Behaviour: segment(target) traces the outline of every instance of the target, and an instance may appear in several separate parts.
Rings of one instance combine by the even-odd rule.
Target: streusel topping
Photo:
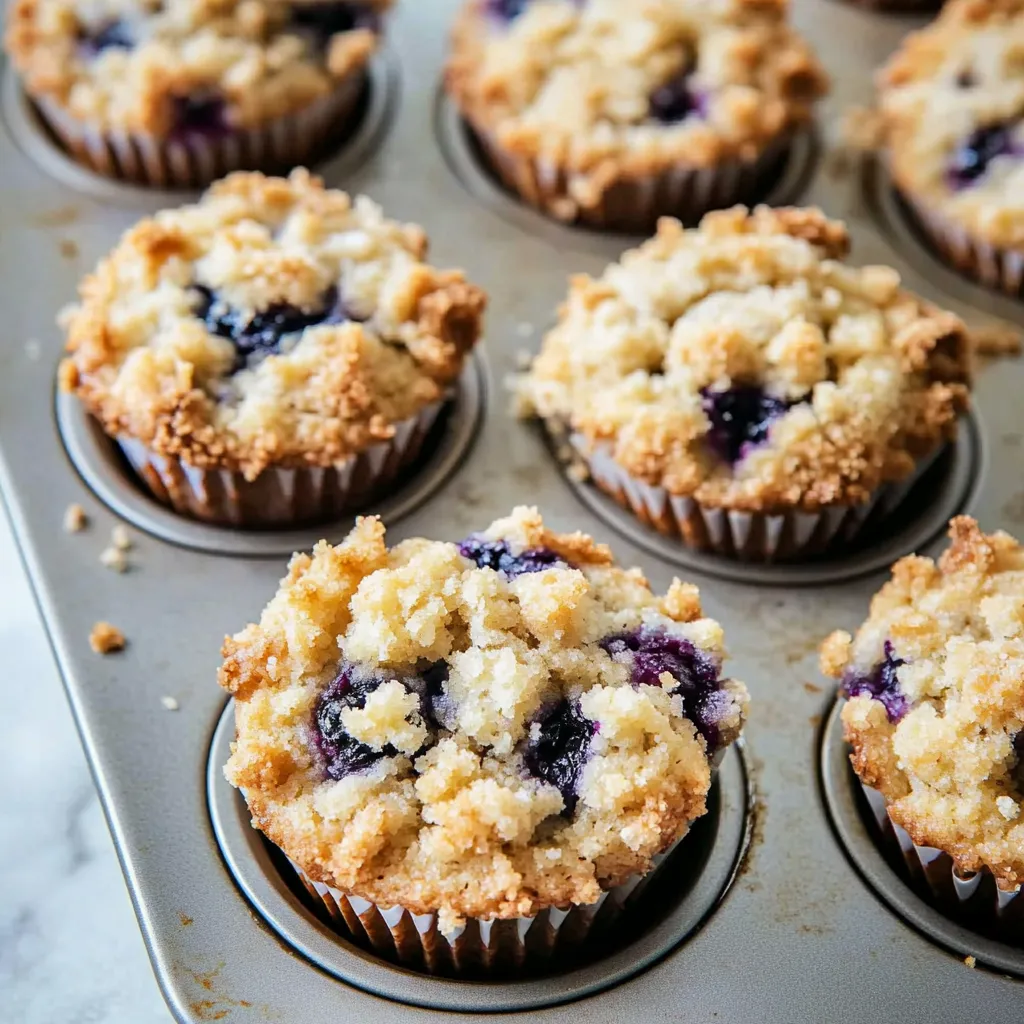
[[[640,571],[617,568],[608,550],[582,534],[560,535],[547,530],[535,509],[519,508],[459,545],[412,538],[388,550],[380,521],[362,518],[341,546],[318,545],[312,556],[298,554],[260,621],[225,642],[220,683],[236,696],[237,739],[225,773],[244,792],[257,825],[312,877],[374,902],[441,914],[446,929],[465,917],[515,917],[554,905],[594,902],[603,889],[644,870],[704,812],[713,755],[739,735],[748,696],[742,684],[719,676],[724,652],[721,626],[703,616],[696,588],[675,580],[665,596],[654,595]]]
[[[1024,0],[951,0],[933,24],[909,36],[880,78],[880,107],[894,175],[901,188],[930,209],[952,219],[966,229],[1002,247],[1024,247],[1024,60]]]
[[[62,0],[17,0],[10,13],[6,45],[33,96],[50,98],[77,119],[91,124],[164,136],[180,131],[250,127],[298,111],[334,88],[336,83],[363,68],[376,48],[380,19],[392,0]]]
[[[600,278],[575,277],[558,321],[519,388],[524,411],[573,430],[587,446],[603,448],[634,477],[713,507],[762,511],[863,502],[880,484],[909,476],[918,461],[955,435],[958,415],[968,403],[969,338],[961,320],[900,289],[899,273],[885,266],[851,267],[843,261],[849,242],[845,227],[814,210],[757,208],[752,214],[739,207],[706,215],[698,229],[684,230],[676,220],[662,219],[656,236],[608,268]]]
[[[66,317],[70,355],[62,366],[62,385],[76,392],[112,435],[128,434],[158,453],[180,456],[200,468],[240,468],[252,480],[268,463],[331,466],[394,434],[394,426],[443,398],[479,334],[485,295],[456,271],[437,271],[423,262],[428,243],[420,227],[389,221],[371,200],[328,189],[302,169],[285,179],[240,172],[214,185],[199,203],[164,211],[137,224],[80,287],[80,302]]]
[[[517,3],[471,0],[457,23],[447,80],[449,89],[477,130],[493,134],[502,147],[521,154],[546,159],[579,173],[578,188],[598,187],[606,178],[652,174],[676,164],[708,166],[727,158],[753,159],[771,142],[810,119],[813,102],[826,90],[827,80],[804,40],[788,26],[786,0],[707,2],[703,0],[530,0]]]
[[[1024,778],[1020,772],[1024,746],[1024,549],[1007,533],[983,534],[973,519],[958,516],[950,525],[951,545],[938,562],[912,555],[895,563],[892,578],[872,600],[869,617],[852,640],[848,633],[835,632],[822,647],[822,670],[841,681],[849,699],[842,712],[846,736],[853,747],[852,762],[862,782],[883,792],[891,818],[908,831],[916,843],[945,850],[964,874],[990,868],[1002,888],[1014,889],[1024,882]]]

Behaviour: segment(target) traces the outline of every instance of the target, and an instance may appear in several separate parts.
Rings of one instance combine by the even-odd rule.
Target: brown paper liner
[[[797,561],[819,555],[833,547],[854,542],[869,523],[873,526],[895,511],[938,456],[941,448],[920,461],[914,473],[904,481],[881,486],[865,504],[832,507],[813,512],[791,511],[773,514],[731,511],[703,506],[693,499],[669,494],[664,488],[653,486],[632,476],[612,458],[608,445],[589,446],[583,437],[573,434],[570,441],[588,467],[593,482],[648,526],[669,537],[678,538],[686,547],[751,562]]]
[[[335,519],[378,496],[415,461],[444,404],[438,402],[422,410],[417,416],[396,425],[394,436],[359,453],[341,465],[332,467],[268,468],[250,482],[238,471],[198,469],[175,457],[157,454],[135,439],[120,436],[116,441],[131,465],[155,498],[177,512],[210,523],[247,528],[270,528],[317,523]]]
[[[67,152],[79,163],[106,177],[135,184],[164,188],[199,188],[235,170],[258,170],[280,173],[311,162],[323,153],[330,140],[341,140],[350,129],[366,85],[366,72],[361,70],[338,83],[333,91],[297,113],[287,115],[255,128],[233,130],[223,135],[193,133],[169,140],[145,133],[96,128],[71,116],[57,104],[45,98],[35,99],[36,110]]]
[[[878,829],[877,840],[905,870],[905,877],[916,890],[924,894],[941,911],[972,926],[1020,946],[1024,935],[1024,899],[1020,899],[1020,890],[1008,891],[999,889],[987,868],[970,876],[959,875],[952,857],[940,849],[915,844],[909,834],[889,817],[884,797],[879,791],[862,784],[862,789]]]
[[[417,914],[399,906],[386,908],[311,879],[293,862],[289,861],[315,907],[339,934],[390,962],[438,976],[471,978],[520,977],[524,970],[540,973],[564,968],[609,935],[609,929],[622,923],[624,916],[634,905],[647,885],[683,839],[679,840],[655,860],[651,870],[603,893],[595,904],[545,909],[534,916],[502,920],[468,919],[465,925],[447,934],[440,930],[437,913]]]
[[[486,159],[505,186],[526,203],[558,220],[583,224],[596,229],[639,234],[651,232],[660,216],[675,216],[688,225],[696,224],[709,210],[727,208],[739,203],[751,205],[764,198],[776,180],[789,147],[789,139],[781,139],[772,144],[756,159],[749,162],[733,161],[706,168],[675,166],[659,174],[618,180],[603,192],[595,204],[585,204],[573,197],[570,182],[571,175],[563,168],[545,161],[508,152],[490,134],[473,129],[473,133]]]
[[[967,276],[989,287],[1019,298],[1024,297],[1024,249],[1011,249],[1001,248],[971,235],[968,231],[948,218],[935,213],[906,193],[900,194],[910,208],[918,226],[936,252],[949,264]]]

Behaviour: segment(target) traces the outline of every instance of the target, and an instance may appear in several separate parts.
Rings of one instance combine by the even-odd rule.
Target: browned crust
[[[707,167],[731,161],[752,161],[776,141],[811,122],[815,102],[829,91],[827,75],[803,39],[785,21],[788,4],[783,0],[764,0],[737,3],[734,18],[740,25],[747,16],[751,24],[744,54],[750,67],[759,69],[760,96],[754,104],[748,95],[733,111],[728,132],[710,127],[672,150],[662,145],[645,149],[628,148],[590,153],[578,145],[570,145],[578,126],[566,124],[564,143],[553,153],[551,131],[509,130],[505,122],[513,112],[507,92],[497,83],[483,81],[487,27],[483,0],[469,0],[456,19],[445,77],[445,88],[475,131],[489,139],[492,145],[518,158],[539,159],[558,168],[568,179],[575,178],[573,201],[587,207],[599,207],[603,196],[617,185],[655,177],[675,167]]]

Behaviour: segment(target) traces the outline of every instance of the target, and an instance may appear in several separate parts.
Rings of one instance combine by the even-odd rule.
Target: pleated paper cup
[[[351,125],[368,78],[362,70],[341,81],[331,93],[317,100],[304,109],[253,128],[229,130],[223,133],[195,131],[166,139],[142,132],[98,128],[71,116],[61,106],[44,97],[33,100],[42,119],[74,160],[101,175],[134,184],[164,188],[200,188],[235,170],[260,170],[279,173],[312,162],[332,139],[341,139]]]
[[[270,467],[249,482],[241,472],[225,469],[199,469],[174,456],[164,456],[150,450],[141,442],[123,435],[115,440],[138,476],[157,500],[182,514],[210,523],[246,528],[277,528],[328,521],[362,506],[383,493],[416,460],[444,404],[440,402],[428,406],[415,417],[396,425],[393,438],[373,445],[339,465],[330,467]]]
[[[703,506],[692,498],[673,495],[663,488],[635,478],[613,459],[610,444],[590,445],[582,435],[574,434],[569,440],[588,467],[591,478],[598,487],[661,534],[678,539],[689,548],[751,562],[797,561],[819,555],[836,545],[853,543],[869,523],[875,526],[897,509],[942,451],[942,447],[919,462],[913,475],[902,481],[881,486],[864,504],[831,506],[811,513],[795,510],[779,513],[741,512]]]
[[[936,213],[906,193],[900,193],[910,207],[919,226],[929,242],[945,261],[966,275],[989,287],[1019,298],[1024,297],[1024,249],[1001,248],[975,236],[951,219]]]
[[[1024,932],[1024,899],[1020,898],[1020,890],[1008,891],[999,888],[988,869],[969,875],[963,875],[958,872],[951,856],[940,849],[916,844],[905,830],[890,818],[884,797],[879,791],[862,784],[862,789],[879,832],[878,839],[881,845],[900,858],[908,879],[915,888],[927,894],[938,910],[1004,937],[1010,932],[1018,945]]]
[[[390,962],[438,976],[476,978],[520,976],[523,969],[538,971],[560,969],[608,936],[610,928],[621,925],[652,878],[680,844],[682,838],[655,859],[651,870],[607,891],[594,904],[545,909],[534,916],[508,919],[468,919],[463,926],[447,933],[440,930],[437,913],[417,914],[400,906],[384,907],[311,879],[296,863],[289,861],[315,907],[339,934]]]
[[[674,216],[689,225],[696,224],[706,212],[739,204],[752,205],[764,198],[776,180],[790,143],[790,139],[779,139],[752,162],[732,161],[705,168],[678,165],[657,174],[618,180],[603,192],[595,204],[584,204],[573,196],[570,184],[571,173],[554,162],[513,153],[502,147],[492,134],[472,130],[488,162],[505,186],[527,204],[560,221],[583,224],[596,229],[638,234],[650,233],[660,216]]]

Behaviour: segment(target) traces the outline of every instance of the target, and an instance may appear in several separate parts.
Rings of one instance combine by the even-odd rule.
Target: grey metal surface
[[[73,296],[76,282],[144,210],[158,208],[167,198],[85,181],[26,142],[8,81],[0,142],[0,289],[4,309],[0,353],[0,487],[20,539],[161,985],[181,1021],[273,1021],[319,1024],[489,1019],[482,1011],[458,1016],[387,1000],[340,980],[284,941],[237,887],[216,841],[207,803],[207,755],[224,703],[214,683],[221,637],[257,615],[284,570],[283,559],[217,555],[139,534],[134,569],[123,577],[102,569],[97,559],[117,518],[75,473],[57,434],[52,382],[61,340],[53,316]],[[727,628],[733,674],[747,681],[755,701],[745,747],[758,795],[753,842],[726,897],[689,940],[631,979],[572,1005],[507,1014],[510,1024],[576,1017],[591,1024],[655,1019],[786,1022],[905,1020],[1019,1022],[1022,983],[985,970],[971,970],[891,909],[845,855],[821,799],[818,725],[832,703],[815,668],[815,646],[832,628],[856,626],[884,575],[878,570],[841,583],[802,585],[725,581],[696,563],[684,573],[702,588],[706,609]],[[393,216],[416,220],[428,229],[436,263],[463,266],[491,294],[486,365],[491,400],[472,449],[435,495],[392,525],[393,536],[462,537],[519,502],[537,502],[555,529],[586,529],[611,542],[621,560],[640,565],[659,589],[678,570],[628,529],[611,528],[565,481],[537,431],[507,419],[499,389],[522,348],[535,348],[574,271],[594,272],[618,255],[625,241],[511,213],[501,192],[469,188],[454,171],[436,91],[454,0],[405,1],[392,26],[394,101],[378,135],[354,161],[341,156],[321,167],[329,183],[375,196]],[[820,119],[824,153],[801,198],[851,222],[856,261],[893,263],[911,286],[978,323],[995,314],[1024,324],[1024,307],[972,286],[922,252],[878,175],[865,177],[834,159],[839,112],[870,97],[870,74],[914,23],[823,0],[796,0],[796,20],[822,51],[835,83]],[[982,370],[977,389],[974,482],[962,501],[986,526],[1021,531],[1024,520],[1024,427],[1020,405],[1024,365],[1008,360]],[[86,645],[91,624],[102,617],[124,629],[130,647],[117,657],[99,658]],[[64,507],[76,500],[94,517],[91,532],[68,537],[60,529]],[[180,711],[162,710],[162,695],[176,697]]]

